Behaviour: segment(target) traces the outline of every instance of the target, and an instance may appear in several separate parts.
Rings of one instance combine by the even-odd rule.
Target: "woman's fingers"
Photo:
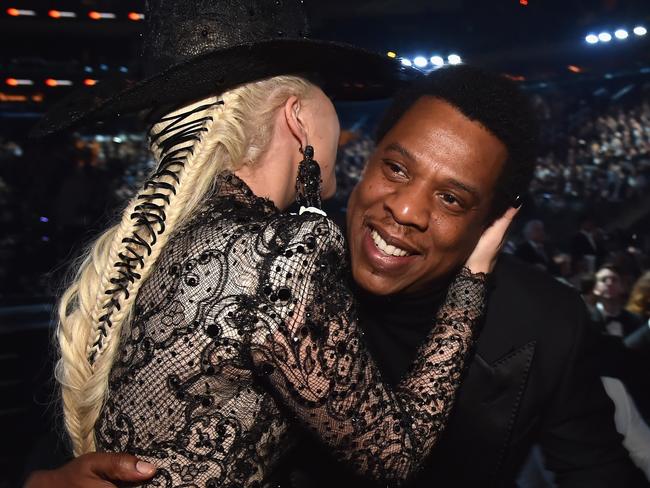
[[[474,273],[491,273],[499,253],[505,241],[505,237],[510,226],[520,209],[509,208],[504,214],[492,223],[483,233],[474,250],[466,262],[466,266]]]

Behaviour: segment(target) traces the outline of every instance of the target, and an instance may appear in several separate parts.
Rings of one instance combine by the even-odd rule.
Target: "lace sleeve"
[[[311,221],[296,230],[297,237],[287,248],[280,250],[269,271],[269,280],[265,291],[274,305],[265,314],[276,319],[259,328],[251,347],[254,368],[272,392],[297,420],[333,449],[337,458],[348,463],[361,474],[379,481],[398,484],[411,476],[438,439],[452,406],[467,354],[473,342],[474,331],[483,314],[485,299],[485,275],[473,275],[465,268],[455,278],[430,334],[409,374],[396,388],[391,389],[382,380],[362,341],[343,265],[343,239],[337,227],[330,220],[311,217]]]

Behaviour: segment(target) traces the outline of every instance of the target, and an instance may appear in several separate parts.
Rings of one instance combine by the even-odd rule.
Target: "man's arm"
[[[622,439],[615,429],[613,404],[604,391],[596,366],[599,356],[596,336],[589,326],[588,315],[583,303],[576,299],[576,309],[567,325],[575,329],[571,352],[564,368],[565,374],[552,403],[547,410],[540,435],[540,443],[545,456],[547,467],[555,473],[558,485],[563,488],[575,488],[588,486],[592,488],[645,486],[637,482],[639,475],[622,444]]]

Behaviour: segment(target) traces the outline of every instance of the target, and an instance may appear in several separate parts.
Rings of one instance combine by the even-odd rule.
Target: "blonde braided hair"
[[[305,97],[312,85],[304,79],[292,76],[280,76],[240,86],[223,94],[195,102],[162,118],[150,131],[150,147],[158,163],[156,171],[124,211],[120,222],[108,230],[97,239],[83,259],[74,280],[61,297],[58,308],[57,338],[60,356],[56,369],[56,377],[60,384],[66,429],[72,441],[74,455],[95,451],[94,427],[105,402],[110,371],[119,350],[119,338],[128,325],[140,287],[153,270],[158,257],[171,237],[196,211],[207,193],[213,190],[216,177],[225,170],[233,171],[246,164],[253,164],[263,152],[271,137],[274,113],[292,95]]]

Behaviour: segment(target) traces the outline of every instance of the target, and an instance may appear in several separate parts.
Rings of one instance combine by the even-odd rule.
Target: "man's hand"
[[[141,483],[152,477],[157,469],[152,464],[142,461],[131,455],[119,453],[91,453],[80,456],[58,469],[47,471],[37,471],[29,476],[24,488],[115,488],[114,482],[120,482]]]

